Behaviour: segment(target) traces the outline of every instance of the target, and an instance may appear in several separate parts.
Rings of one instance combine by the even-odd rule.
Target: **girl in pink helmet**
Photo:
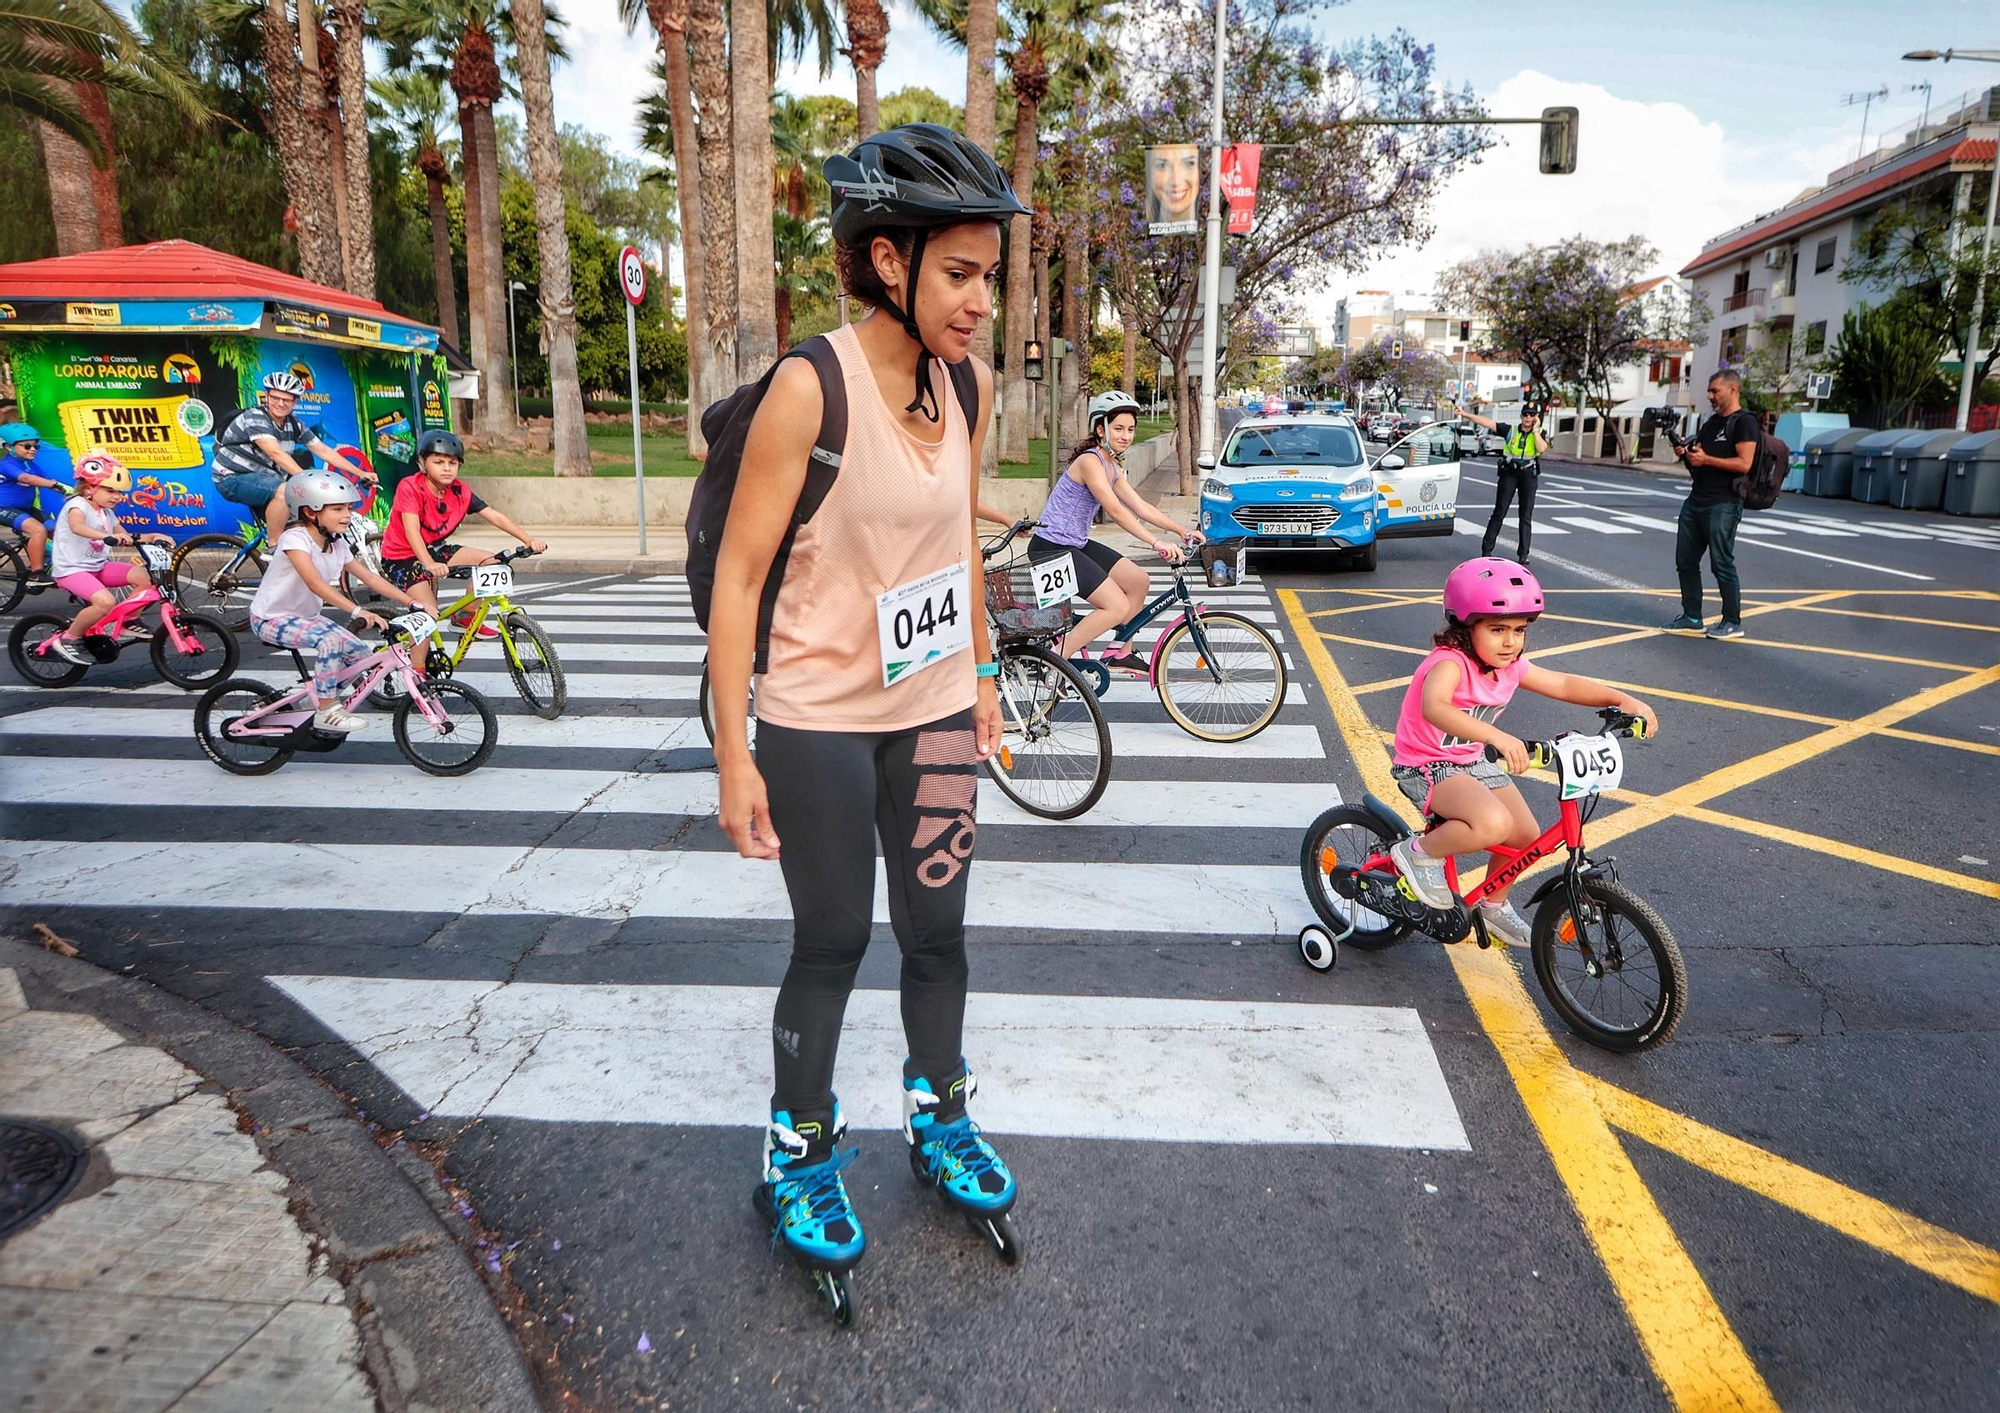
[[[1412,889],[1428,907],[1452,906],[1443,860],[1503,845],[1520,850],[1542,832],[1510,775],[1528,769],[1525,743],[1494,724],[1518,688],[1581,707],[1612,707],[1645,719],[1649,735],[1658,730],[1655,712],[1646,703],[1594,679],[1535,667],[1526,657],[1527,626],[1544,611],[1543,592],[1534,575],[1513,560],[1487,556],[1462,563],[1449,574],[1443,592],[1445,623],[1405,692],[1395,734],[1392,774],[1408,799],[1444,822],[1426,835],[1400,840],[1389,851]],[[1529,944],[1529,925],[1500,892],[1481,905],[1488,932],[1504,943]],[[1488,744],[1500,751],[1502,763],[1485,760]]]

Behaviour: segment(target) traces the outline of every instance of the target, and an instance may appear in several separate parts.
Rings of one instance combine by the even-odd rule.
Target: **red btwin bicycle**
[[[1326,927],[1309,925],[1299,934],[1300,955],[1317,971],[1332,970],[1342,943],[1372,950],[1386,949],[1417,931],[1451,944],[1474,932],[1482,949],[1492,943],[1476,905],[1560,847],[1569,853],[1562,871],[1542,883],[1519,911],[1531,918],[1531,953],[1536,975],[1552,1007],[1577,1034],[1594,1045],[1621,1053],[1647,1050],[1671,1038],[1686,1008],[1687,980],[1681,952],[1667,925],[1650,905],[1618,881],[1613,858],[1591,859],[1584,850],[1583,828],[1602,793],[1623,778],[1617,739],[1643,739],[1646,725],[1639,717],[1604,709],[1602,735],[1527,742],[1531,765],[1556,768],[1562,793],[1559,820],[1522,851],[1496,847],[1485,879],[1461,896],[1456,858],[1445,861],[1446,876],[1455,900],[1450,908],[1431,908],[1418,899],[1389,854],[1390,845],[1412,832],[1395,811],[1373,796],[1323,812],[1307,831],[1300,865],[1309,898]],[[1443,821],[1432,815],[1426,833]],[[1487,759],[1500,759],[1489,745]]]
[[[227,677],[239,662],[239,649],[234,637],[219,620],[181,608],[170,573],[170,552],[157,544],[140,544],[139,549],[153,584],[124,598],[82,636],[83,647],[102,665],[115,661],[123,645],[122,638],[148,608],[160,606],[160,628],[151,634],[150,653],[154,668],[165,681],[190,691]],[[75,618],[72,614],[34,614],[18,619],[8,637],[8,654],[13,667],[24,680],[41,687],[62,688],[77,682],[88,669],[61,656],[54,649],[54,641]]]

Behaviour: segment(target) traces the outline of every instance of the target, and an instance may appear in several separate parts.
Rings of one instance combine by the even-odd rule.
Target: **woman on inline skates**
[[[765,670],[756,682],[757,741],[753,760],[742,717],[717,719],[721,825],[742,856],[779,861],[794,911],[794,947],[773,1014],[775,1083],[757,1203],[782,1243],[812,1271],[842,1323],[852,1314],[846,1275],[864,1251],[863,1229],[839,1174],[855,1154],[837,1149],[845,1126],[831,1083],[845,1005],[870,937],[877,836],[886,860],[890,920],[902,952],[902,1011],[909,1056],[903,1068],[905,1130],[917,1174],[979,1220],[1009,1256],[1015,1180],[966,1113],[975,1086],[961,1049],[968,972],[963,928],[978,770],[1001,736],[973,520],[980,452],[994,397],[991,368],[973,359],[980,416],[969,426],[945,365],[968,360],[978,324],[991,316],[1002,220],[1025,211],[995,161],[957,132],[916,123],[879,134],[824,165],[834,198],[832,226],[843,287],[872,312],[826,336],[837,357],[848,413],[845,452],[827,495],[797,535],[776,598]],[[799,502],[824,405],[819,374],[806,358],[786,358],[777,369],[750,426],[717,566],[710,615],[710,669],[717,701],[749,697],[763,582]]]

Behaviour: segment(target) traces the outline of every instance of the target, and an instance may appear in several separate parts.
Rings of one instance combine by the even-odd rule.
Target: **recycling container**
[[[1942,509],[1947,513],[1972,516],[2000,516],[2000,430],[1964,436],[1951,447],[1946,457],[1946,470]]]
[[[1946,471],[1945,459],[1951,447],[1964,438],[1965,434],[1955,430],[1914,433],[1895,448],[1887,505],[1907,510],[1938,510],[1942,503]]]
[[[1809,441],[1806,450],[1806,467],[1803,493],[1810,496],[1846,498],[1851,491],[1853,453],[1858,444],[1877,430],[1869,428],[1849,428],[1844,430],[1825,432]]]
[[[1806,464],[1806,447],[1813,438],[1825,432],[1848,429],[1848,419],[1845,413],[1794,412],[1784,412],[1778,416],[1774,434],[1785,443],[1789,451],[1789,468],[1780,489],[1787,492],[1796,492],[1802,489]]]
[[[1911,436],[1920,434],[1919,429],[1905,428],[1875,432],[1858,442],[1852,453],[1852,474],[1850,491],[1853,501],[1871,504],[1887,504],[1896,446]]]

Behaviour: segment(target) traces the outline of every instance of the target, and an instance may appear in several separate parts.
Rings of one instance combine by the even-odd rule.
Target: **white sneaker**
[[[1389,852],[1410,889],[1422,903],[1433,908],[1447,908],[1453,905],[1453,898],[1446,875],[1443,861],[1433,858],[1417,849],[1415,838],[1407,836],[1391,844]]]
[[[94,664],[96,660],[83,646],[79,640],[71,639],[67,635],[57,634],[53,641],[52,652],[71,664],[88,666]]]
[[[1488,933],[1503,947],[1512,945],[1529,946],[1531,939],[1530,926],[1508,900],[1497,904],[1485,903],[1479,904],[1479,912]]]
[[[318,729],[341,734],[349,733],[364,724],[360,717],[336,703],[321,708],[314,714],[313,725]]]

